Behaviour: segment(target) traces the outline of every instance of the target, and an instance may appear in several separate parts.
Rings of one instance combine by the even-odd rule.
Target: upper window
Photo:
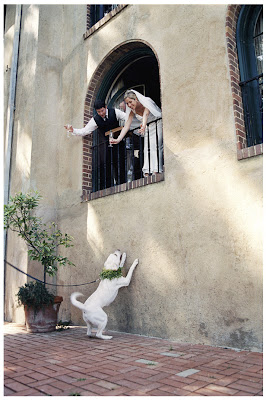
[[[111,4],[103,5],[105,4],[100,4],[98,5],[91,5],[90,8],[90,27],[92,27],[94,25],[111,11],[117,7],[119,5],[117,4]]]
[[[238,53],[241,82],[239,83],[242,91],[242,96],[244,111],[245,123],[247,135],[247,147],[259,144],[263,142],[262,122],[263,106],[263,14],[261,5],[254,6],[243,6],[240,12],[238,21],[236,38],[237,40],[237,49]]]

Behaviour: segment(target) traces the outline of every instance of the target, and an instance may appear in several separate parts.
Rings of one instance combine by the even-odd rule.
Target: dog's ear
[[[119,266],[117,262],[118,261],[116,256],[115,254],[111,254],[107,259],[104,264],[104,267],[105,269],[116,270],[120,267]]]

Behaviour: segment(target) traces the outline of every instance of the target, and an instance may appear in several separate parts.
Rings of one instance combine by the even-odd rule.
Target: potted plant
[[[63,300],[62,296],[55,296],[46,289],[46,274],[53,277],[56,273],[59,265],[74,265],[69,259],[58,254],[58,250],[59,246],[68,247],[74,246],[71,243],[73,238],[67,234],[63,234],[56,226],[57,225],[53,222],[48,229],[41,219],[34,214],[34,210],[38,207],[41,197],[38,192],[25,194],[20,193],[15,196],[10,198],[9,204],[4,206],[4,228],[9,229],[17,233],[26,243],[28,247],[28,254],[30,259],[39,261],[43,268],[43,283],[38,281],[34,282],[30,282],[19,288],[17,295],[19,305],[24,305],[26,325],[28,331],[33,332],[47,332],[55,330],[57,322],[57,316],[60,305]]]
[[[60,305],[63,300],[62,296],[55,296],[47,290],[43,283],[38,281],[34,282],[31,281],[20,287],[18,292],[16,295],[18,298],[18,305],[24,305],[25,317],[27,331],[32,332],[47,332],[54,331],[57,324],[57,318]]]

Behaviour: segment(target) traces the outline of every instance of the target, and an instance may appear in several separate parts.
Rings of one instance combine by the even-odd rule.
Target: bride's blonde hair
[[[136,95],[133,91],[129,90],[127,90],[124,95],[124,99],[128,98],[136,100],[138,100]]]

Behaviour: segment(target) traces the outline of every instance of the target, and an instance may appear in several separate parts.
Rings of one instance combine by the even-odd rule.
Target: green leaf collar
[[[118,269],[119,270],[109,270],[103,269],[101,273],[100,274],[100,279],[102,280],[107,279],[111,280],[115,278],[118,278],[122,277],[122,270],[120,266]]]

